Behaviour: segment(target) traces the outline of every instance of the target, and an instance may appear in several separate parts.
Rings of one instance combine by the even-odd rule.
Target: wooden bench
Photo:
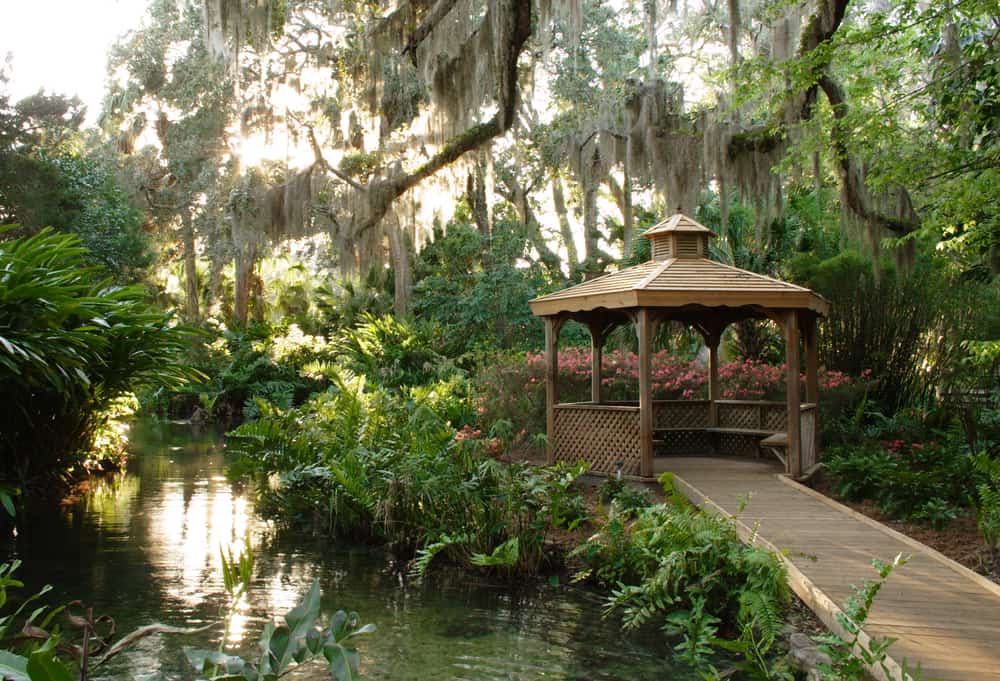
[[[664,446],[670,433],[679,432],[692,432],[705,433],[711,436],[725,435],[724,434],[759,438],[758,446],[763,448],[774,455],[784,464],[786,460],[785,451],[787,447],[787,434],[782,432],[777,433],[773,430],[715,427],[695,426],[691,427],[654,428],[653,432],[654,438],[653,442],[654,448]],[[713,443],[713,449],[717,450],[717,446]],[[756,455],[759,459],[759,449]]]
[[[759,446],[768,451],[778,458],[787,469],[786,454],[788,443],[788,438],[787,433],[781,432],[772,434],[760,441]]]

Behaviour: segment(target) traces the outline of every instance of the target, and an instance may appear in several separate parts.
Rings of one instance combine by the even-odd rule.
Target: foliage
[[[601,584],[616,585],[607,604],[607,612],[621,610],[625,628],[635,628],[658,617],[668,636],[681,639],[676,648],[690,663],[701,664],[721,626],[739,631],[744,626],[752,627],[766,649],[770,648],[784,621],[783,612],[789,598],[784,569],[779,559],[767,551],[741,543],[733,519],[722,519],[694,509],[661,504],[639,509],[632,520],[613,503],[605,523],[597,533],[573,552],[588,566],[577,578],[591,578]]]
[[[615,477],[609,477],[598,487],[598,496],[603,503],[614,503],[623,511],[627,513],[635,512],[652,504],[649,491],[635,486],[623,478]]]
[[[356,612],[336,611],[326,626],[320,623],[321,610],[319,582],[314,582],[299,604],[284,615],[282,624],[266,623],[258,643],[259,654],[256,659],[250,660],[219,650],[184,648],[185,655],[193,668],[205,679],[244,679],[248,681],[263,681],[280,678],[301,666],[316,660],[324,660],[332,679],[339,681],[354,681],[360,678],[358,674],[359,657],[352,638],[376,631],[374,624],[359,625],[360,619]]]
[[[941,530],[957,516],[959,507],[967,505],[980,477],[961,435],[953,431],[938,434],[934,440],[912,441],[899,438],[861,445],[844,445],[831,448],[826,455],[826,467],[835,480],[834,489],[839,496],[854,501],[873,499],[885,513],[894,517],[923,521]]]
[[[583,468],[536,468],[523,464],[504,464],[488,455],[483,440],[459,437],[454,427],[432,408],[433,397],[421,391],[410,391],[405,401],[349,373],[331,374],[332,387],[295,409],[270,408],[259,419],[230,432],[228,450],[232,456],[231,473],[254,481],[264,512],[287,522],[314,522],[325,532],[386,542],[406,557],[420,552],[414,569],[421,571],[440,553],[461,563],[518,572],[534,571],[543,560],[546,534],[556,526],[573,527],[583,519],[583,508],[572,484]]]
[[[1000,554],[1000,462],[985,453],[976,456],[975,465],[982,478],[977,488],[978,498],[975,504],[979,529],[986,543],[995,554]]]
[[[83,462],[116,401],[143,385],[177,386],[192,375],[179,360],[192,337],[192,330],[174,325],[170,314],[158,312],[145,303],[142,289],[117,286],[85,261],[86,252],[77,237],[46,229],[33,236],[0,242],[0,370],[3,403],[18,406],[5,411],[0,429],[3,478],[24,484],[37,482],[43,476],[62,473]]]
[[[336,353],[323,337],[306,334],[295,324],[275,327],[262,324],[235,330],[213,329],[218,335],[211,343],[192,346],[186,359],[196,370],[208,377],[206,381],[184,385],[173,391],[146,392],[141,398],[146,410],[161,410],[172,416],[186,418],[195,415],[199,418],[231,423],[254,417],[259,412],[258,399],[286,408],[303,401],[311,393],[321,389],[326,383],[321,374],[308,371],[306,367],[332,359]]]
[[[541,327],[531,315],[527,302],[543,292],[548,285],[537,266],[524,268],[517,265],[526,260],[528,245],[519,224],[508,220],[497,225],[496,235],[487,240],[472,225],[459,221],[452,222],[445,228],[435,228],[434,238],[418,255],[414,264],[414,288],[413,313],[419,319],[433,321],[441,327],[441,352],[450,357],[458,357],[479,348],[528,349],[541,344]]]
[[[896,408],[925,400],[937,381],[951,382],[968,353],[961,348],[964,341],[981,337],[995,338],[1000,299],[995,287],[954,281],[952,276],[934,263],[920,260],[913,275],[905,276],[884,263],[879,267],[853,251],[846,251],[825,261],[804,253],[786,264],[793,280],[808,286],[830,300],[832,307],[831,318],[819,326],[820,363],[830,369],[854,376],[868,370],[878,381],[872,396],[886,406]]]
[[[14,611],[0,616],[0,675],[12,681],[86,681],[105,664],[150,636],[161,634],[189,634],[201,632],[206,628],[194,629],[155,624],[140,627],[115,640],[115,622],[108,616],[95,617],[92,609],[77,601],[59,607],[39,606],[35,603],[52,589],[46,585],[38,592],[22,600]],[[25,586],[12,575],[21,565],[20,561],[0,564],[0,612],[7,605],[8,590]],[[57,617],[65,621],[65,629],[56,623]],[[71,635],[73,630],[79,630],[79,637]]]
[[[886,664],[888,650],[896,639],[868,639],[862,631],[877,596],[893,571],[906,563],[907,559],[899,554],[888,564],[874,559],[873,565],[878,572],[878,579],[873,581],[866,580],[861,587],[855,587],[855,593],[846,603],[843,612],[837,614],[837,621],[849,636],[846,640],[831,634],[817,639],[822,643],[821,650],[830,657],[832,664],[821,669],[825,678],[831,676],[839,681],[862,681],[870,677],[867,669],[880,669],[888,678],[893,677]],[[914,679],[920,677],[910,672]],[[908,670],[904,669],[904,678]]]
[[[391,316],[376,317],[366,313],[355,327],[344,330],[335,342],[344,366],[355,373],[362,374],[382,386],[392,388],[427,384],[439,379],[446,379],[454,370],[445,363],[443,357],[433,348],[441,346],[440,335],[444,331],[432,325],[411,323],[399,320]]]
[[[40,92],[14,104],[5,91],[5,75],[0,67],[0,223],[19,223],[21,234],[34,234],[46,227],[77,235],[87,251],[83,258],[89,263],[103,267],[118,282],[134,282],[141,279],[152,260],[150,238],[142,229],[142,216],[118,180],[114,164],[97,149],[86,148],[80,130],[84,109],[80,100]]]

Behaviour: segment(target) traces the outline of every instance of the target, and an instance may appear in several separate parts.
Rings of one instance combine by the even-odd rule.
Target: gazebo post
[[[651,373],[651,342],[654,329],[650,310],[646,308],[640,308],[637,313],[635,323],[638,339],[639,363],[639,408],[640,430],[640,473],[642,477],[653,477],[653,443],[652,424]]]
[[[702,324],[697,326],[702,336],[709,353],[708,362],[708,390],[709,406],[708,423],[709,427],[718,427],[718,407],[717,403],[720,398],[721,389],[718,375],[719,363],[718,351],[725,324],[716,324]]]
[[[793,478],[799,478],[802,472],[801,463],[801,443],[800,438],[801,418],[800,374],[799,369],[800,359],[798,319],[798,314],[794,311],[790,311],[785,314],[784,321],[786,352],[786,398],[788,419],[787,432],[787,473]]]
[[[601,395],[601,382],[602,356],[605,328],[603,324],[596,322],[590,322],[588,325],[591,337],[591,401],[595,404],[600,404],[602,400]]]
[[[545,324],[545,374],[546,396],[546,433],[548,441],[547,450],[547,461],[550,465],[555,463],[555,408],[558,398],[558,339],[563,320],[555,316],[548,316],[544,318]]]
[[[814,404],[818,403],[818,342],[816,325],[817,321],[816,316],[811,314],[802,314],[801,324],[805,347],[805,374],[806,384],[805,401]]]

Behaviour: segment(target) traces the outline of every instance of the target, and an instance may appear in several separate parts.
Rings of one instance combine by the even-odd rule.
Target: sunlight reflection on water
[[[422,582],[410,583],[400,578],[380,551],[318,540],[298,532],[280,533],[254,515],[251,500],[225,478],[222,452],[217,435],[159,423],[140,423],[133,431],[134,457],[128,473],[96,484],[80,502],[62,510],[36,509],[13,549],[31,570],[24,575],[30,588],[51,582],[59,599],[82,598],[98,612],[115,617],[120,633],[154,621],[190,626],[217,621],[225,602],[219,550],[250,538],[256,557],[255,579],[230,628],[228,644],[245,652],[251,650],[265,621],[292,608],[314,579],[321,580],[325,613],[341,608],[359,611],[363,622],[375,622],[379,630],[360,642],[365,680],[530,680],[537,679],[627,681],[694,678],[663,659],[667,647],[655,633],[639,636],[623,634],[614,620],[602,620],[600,597],[574,588],[501,584],[467,573],[439,570]],[[106,669],[107,678],[188,679],[182,646],[218,646],[222,627],[196,637],[150,637]],[[306,678],[326,678],[321,668]]]

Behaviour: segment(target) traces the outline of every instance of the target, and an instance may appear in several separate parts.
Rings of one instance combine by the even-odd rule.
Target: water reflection
[[[568,588],[520,587],[495,583],[460,572],[437,571],[420,584],[406,584],[389,567],[383,553],[292,534],[280,534],[254,516],[250,500],[226,480],[219,436],[162,423],[140,423],[131,433],[136,456],[127,474],[97,485],[77,503],[62,509],[32,508],[18,539],[7,551],[25,561],[24,577],[31,589],[51,582],[59,599],[80,598],[116,619],[121,632],[156,620],[183,626],[216,621],[224,603],[219,550],[249,537],[258,560],[255,581],[230,629],[230,643],[249,651],[266,619],[289,610],[314,579],[321,580],[326,613],[341,607],[357,611],[379,631],[361,642],[364,678],[379,680],[494,679],[627,680],[695,678],[661,659],[666,649],[659,636],[624,636],[615,622],[600,620],[600,599],[590,592]],[[170,637],[147,638],[106,672],[109,677],[143,679],[188,679],[181,648],[185,645],[216,645],[223,632],[220,627],[193,640]],[[321,669],[314,678],[326,678]]]

